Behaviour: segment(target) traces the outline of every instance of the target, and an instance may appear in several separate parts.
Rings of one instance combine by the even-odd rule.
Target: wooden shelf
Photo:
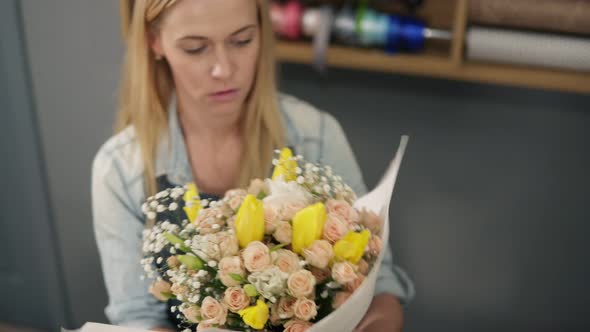
[[[572,71],[551,70],[542,68],[495,64],[464,62],[457,64],[443,54],[435,54],[429,53],[416,55],[406,54],[389,55],[379,50],[372,50],[352,48],[339,46],[331,46],[327,54],[327,62],[328,66],[393,73],[397,73],[490,83],[581,93],[590,93],[590,73],[580,73]],[[302,42],[286,42],[280,41],[277,46],[277,56],[280,62],[307,64],[312,64],[314,56],[312,47],[308,43]]]
[[[442,45],[427,43],[423,53],[415,54],[402,53],[393,55],[388,54],[381,50],[367,49],[334,45],[329,48],[326,55],[327,66],[353,69],[406,74],[499,84],[578,93],[590,94],[590,72],[584,72],[505,64],[471,62],[464,59],[465,33],[468,23],[468,0],[438,0],[426,2],[424,7],[417,14],[430,22],[435,22],[434,26],[447,28],[453,32],[452,42]],[[280,62],[307,64],[312,64],[314,59],[313,50],[309,42],[278,41],[277,46],[277,57]],[[340,3],[340,0],[322,1]]]

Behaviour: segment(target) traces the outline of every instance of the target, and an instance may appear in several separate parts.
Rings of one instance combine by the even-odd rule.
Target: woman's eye
[[[203,47],[187,49],[183,50],[188,54],[192,54],[191,55],[203,53],[206,48],[206,46],[203,46]]]
[[[234,41],[234,44],[238,46],[244,46],[249,44],[252,40],[251,38],[249,39],[238,40]]]

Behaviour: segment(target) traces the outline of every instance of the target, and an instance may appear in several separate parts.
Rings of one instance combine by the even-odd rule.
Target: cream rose
[[[382,241],[378,236],[372,235],[370,239],[368,244],[369,254],[373,256],[378,256],[381,251],[383,246]]]
[[[231,234],[227,232],[221,232],[217,233],[217,237],[216,241],[219,247],[220,253],[221,258],[225,257],[234,256],[238,254],[239,250],[239,245],[237,237],[235,234]]]
[[[369,264],[363,259],[361,259],[358,263],[357,265],[358,269],[361,274],[366,275],[369,273]]]
[[[214,324],[210,324],[203,322],[202,322],[197,325],[196,332],[199,332],[204,331],[211,328],[214,328]]]
[[[240,257],[236,256],[222,258],[218,265],[219,270],[218,275],[221,281],[225,286],[229,287],[236,286],[240,285],[240,282],[233,279],[229,274],[236,274],[242,277],[246,277],[246,272],[242,264]]]
[[[200,319],[200,309],[197,305],[192,305],[182,310],[181,311],[186,318],[190,321],[194,323],[198,323]]]
[[[346,290],[352,293],[358,289],[365,279],[366,278],[362,275],[357,275],[357,278],[354,280],[350,282],[345,285]]]
[[[242,255],[246,269],[251,272],[258,272],[263,270],[271,265],[271,259],[269,249],[265,244],[259,241],[254,241],[249,243],[242,253]]]
[[[248,188],[248,194],[251,194],[257,197],[262,193],[266,196],[269,192],[269,190],[268,186],[263,180],[259,179],[253,179],[250,183],[250,184]]]
[[[299,298],[294,305],[294,313],[296,317],[305,321],[309,321],[317,315],[317,310],[315,302],[305,298]]]
[[[279,222],[279,216],[278,212],[276,208],[272,206],[264,206],[264,210],[265,230],[265,234],[269,235],[273,233],[276,229],[277,225]]]
[[[302,332],[307,330],[312,327],[313,324],[309,322],[296,319],[294,319],[285,323],[284,326],[285,327],[284,332]]]
[[[181,299],[184,298],[186,298],[187,295],[189,290],[187,286],[183,285],[180,285],[175,283],[175,285],[174,283],[170,289],[170,292]]]
[[[328,213],[326,221],[323,229],[322,238],[329,241],[330,243],[334,243],[339,240],[347,234],[350,229],[350,225],[339,216],[335,214]]]
[[[275,232],[273,233],[273,237],[279,242],[283,244],[290,244],[292,240],[292,227],[290,223],[285,221],[280,221],[277,225]]]
[[[381,234],[381,230],[383,225],[383,221],[380,216],[371,211],[364,209],[363,211],[362,209],[360,216],[362,226],[363,225],[368,229],[374,234]]]
[[[289,274],[301,268],[300,264],[300,260],[298,255],[289,250],[281,249],[271,253],[273,265],[277,266],[280,270]]]
[[[284,320],[285,319],[289,319],[293,317],[294,315],[294,306],[297,300],[297,299],[292,297],[286,296],[288,297],[282,297],[279,301],[276,308],[279,318]]]
[[[327,280],[331,275],[331,273],[330,269],[326,268],[324,269],[320,269],[312,266],[310,269],[311,273],[313,274],[316,279],[316,282],[320,284]]]
[[[332,246],[328,241],[324,240],[317,240],[312,243],[310,247],[303,249],[303,255],[308,263],[313,266],[322,269],[326,268],[333,257],[334,253]]]
[[[292,296],[297,298],[302,297],[307,297],[313,295],[314,289],[316,283],[316,279],[310,271],[302,269],[295,272],[290,275],[287,281],[287,286],[289,291]]]
[[[220,303],[212,297],[208,296],[203,300],[200,310],[204,323],[209,324],[216,324],[221,325],[225,324],[227,316],[227,309]]]
[[[301,201],[291,201],[282,206],[281,210],[280,215],[281,220],[292,220],[296,213],[306,207],[305,203]]]
[[[346,261],[340,262],[334,264],[332,268],[332,278],[337,282],[343,285],[353,281],[357,278],[357,274],[355,268],[351,263]]]
[[[228,287],[224,293],[223,302],[230,311],[236,313],[241,310],[249,306],[250,302],[250,297],[246,293],[241,287]]]
[[[160,301],[167,301],[168,298],[169,297],[161,293],[171,293],[171,284],[163,280],[158,280],[150,285],[149,290],[149,291],[154,297]]]
[[[333,308],[336,309],[340,307],[352,294],[350,292],[346,292],[342,291],[341,292],[337,292],[334,297],[332,303]]]
[[[355,209],[347,202],[343,200],[328,200],[326,203],[326,208],[327,212],[337,215],[341,218],[348,223],[357,223],[359,220],[359,215]]]

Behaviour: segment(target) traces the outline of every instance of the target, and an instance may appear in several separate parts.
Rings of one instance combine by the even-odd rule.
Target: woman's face
[[[157,29],[151,37],[151,45],[154,52],[164,57],[170,65],[178,95],[185,100],[185,107],[195,107],[200,111],[212,116],[238,116],[249,93],[255,76],[260,45],[260,36],[256,0],[181,0],[166,12]]]

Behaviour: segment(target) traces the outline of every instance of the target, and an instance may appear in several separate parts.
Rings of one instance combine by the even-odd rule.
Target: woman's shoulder
[[[105,178],[117,174],[125,184],[129,184],[142,176],[143,172],[143,163],[138,142],[137,142],[134,128],[130,126],[112,136],[99,148],[94,158],[92,169],[94,178]]]
[[[330,114],[319,109],[310,103],[294,96],[283,93],[279,93],[279,101],[280,109],[285,119],[288,131],[295,131],[296,135],[304,139],[321,139],[322,137],[329,136],[329,132],[335,128],[339,128],[338,121]]]

